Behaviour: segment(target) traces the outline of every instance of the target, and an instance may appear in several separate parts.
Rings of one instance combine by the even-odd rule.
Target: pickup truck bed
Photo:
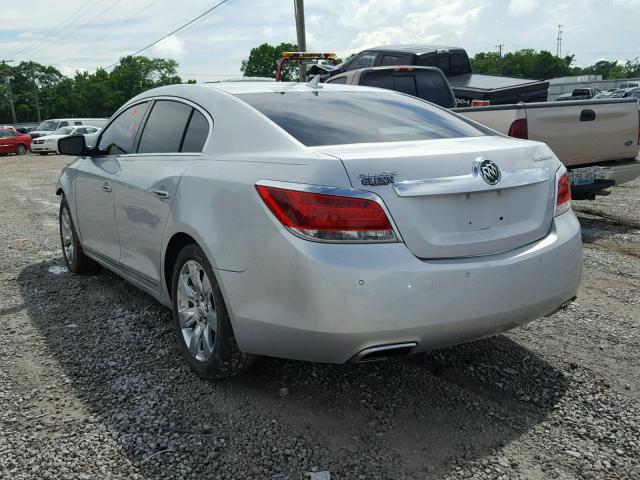
[[[504,134],[546,142],[569,170],[572,177],[572,190],[576,198],[589,198],[607,188],[632,180],[640,175],[640,163],[637,159],[640,127],[640,115],[636,99],[604,99],[598,100],[547,102],[487,107],[452,109],[457,113]]]
[[[549,82],[510,77],[478,74],[469,74],[449,77],[448,80],[456,97],[457,105],[461,107],[470,106],[472,100],[488,100],[493,105],[513,104],[520,102],[546,102],[548,91]]]

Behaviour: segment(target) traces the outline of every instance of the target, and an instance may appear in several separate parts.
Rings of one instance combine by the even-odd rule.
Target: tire
[[[19,144],[16,149],[16,154],[19,155],[25,155],[27,151],[26,147],[24,145],[20,144]]]
[[[85,255],[78,237],[76,231],[66,198],[63,194],[61,201],[59,215],[59,224],[60,238],[63,256],[68,270],[73,273],[83,273],[93,271],[97,268],[97,264]]]
[[[209,261],[200,247],[193,243],[185,246],[179,253],[175,263],[172,278],[172,296],[174,324],[179,350],[193,372],[199,377],[205,379],[219,379],[237,375],[245,371],[252,362],[255,357],[241,352],[237,345],[228,313],[222,294]]]

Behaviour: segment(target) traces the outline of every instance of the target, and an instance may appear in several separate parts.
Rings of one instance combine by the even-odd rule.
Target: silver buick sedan
[[[177,85],[153,89],[134,98],[117,111],[90,149],[81,135],[60,140],[59,150],[80,157],[63,170],[56,189],[60,197],[60,232],[64,257],[70,272],[83,273],[99,265],[108,268],[172,309],[179,348],[190,366],[200,377],[215,378],[238,374],[258,355],[322,362],[360,362],[400,356],[489,336],[551,313],[576,296],[581,277],[581,238],[579,224],[570,206],[570,186],[566,170],[546,144],[509,138],[417,98],[374,88],[294,83],[233,82],[204,85]]]

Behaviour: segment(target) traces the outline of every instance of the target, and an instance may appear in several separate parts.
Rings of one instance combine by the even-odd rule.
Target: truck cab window
[[[348,63],[346,67],[347,71],[363,68],[367,68],[372,66],[375,59],[376,53],[371,53],[366,52],[356,56]]]

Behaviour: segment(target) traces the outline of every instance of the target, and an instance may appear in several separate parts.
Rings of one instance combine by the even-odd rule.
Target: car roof
[[[214,83],[200,84],[196,86],[213,90],[222,91],[233,95],[249,93],[275,93],[298,92],[309,92],[326,90],[333,91],[379,91],[379,89],[369,87],[334,84],[320,84],[315,88],[306,83],[300,82],[222,82]],[[176,88],[185,87],[190,85],[175,85]]]
[[[417,55],[438,51],[460,50],[465,51],[462,47],[439,45],[417,44],[406,44],[402,45],[391,45],[383,46],[367,49],[364,51],[382,51],[395,52],[400,51],[412,53]]]

